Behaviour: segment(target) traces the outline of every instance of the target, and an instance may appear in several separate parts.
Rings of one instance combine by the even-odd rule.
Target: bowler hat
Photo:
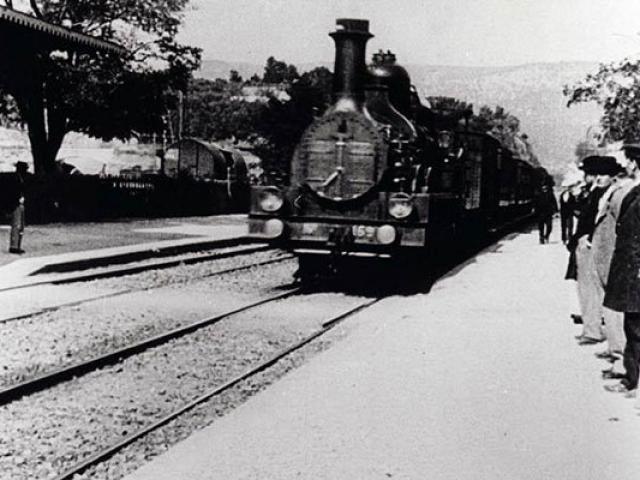
[[[614,176],[618,174],[622,169],[621,165],[617,161],[615,157],[609,156],[600,156],[595,164],[594,168],[595,168],[594,174],[599,175],[607,175]]]
[[[582,169],[585,174],[592,174],[592,175],[596,174],[595,169],[600,157],[596,155],[592,155],[585,158],[580,163],[578,168]]]

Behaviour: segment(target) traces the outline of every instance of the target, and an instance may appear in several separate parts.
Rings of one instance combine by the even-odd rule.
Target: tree
[[[527,142],[520,138],[520,122],[518,118],[508,112],[502,106],[496,106],[494,110],[485,105],[481,107],[477,115],[475,113],[470,120],[470,129],[488,133],[500,140],[503,144],[512,150],[521,152],[530,151],[526,144]],[[530,152],[526,155],[532,155]]]
[[[285,62],[276,60],[273,56],[268,58],[264,69],[263,82],[269,84],[291,83],[299,78],[299,75],[295,66],[286,64]]]
[[[230,70],[230,74],[229,81],[233,83],[240,83],[244,82],[242,77],[237,70]]]
[[[440,96],[431,96],[427,98],[432,110],[449,115],[454,114],[463,113],[472,110],[473,106],[465,102],[452,97]]]
[[[42,51],[38,53],[29,75],[0,75],[0,84],[15,100],[28,130],[36,174],[47,174],[55,171],[55,159],[66,133],[76,131],[107,140],[115,138],[128,139],[134,131],[151,133],[162,131],[162,116],[172,107],[175,96],[167,95],[167,91],[184,89],[191,72],[200,64],[200,50],[179,44],[175,39],[181,20],[181,13],[189,0],[103,0],[98,2],[54,0],[31,0],[32,9],[37,16],[53,24],[65,25],[75,31],[118,43],[126,48],[128,53],[122,57],[102,53],[86,54]]]
[[[600,120],[604,142],[619,141],[640,141],[640,60],[626,60],[600,65],[596,73],[587,75],[583,80],[573,85],[564,87],[564,94],[569,98],[567,106],[587,102],[595,102],[603,107],[603,115]]]
[[[427,97],[432,110],[444,115],[455,118],[468,118],[470,130],[486,133],[490,133],[506,143],[512,143],[512,138],[519,133],[520,123],[519,119],[506,111],[502,106],[496,106],[494,110],[488,106],[484,105],[480,108],[477,114],[473,113],[473,105],[453,97],[439,96]]]
[[[307,72],[304,72],[300,77],[288,90],[294,102],[298,104],[300,109],[316,116],[321,115],[328,108],[332,101],[333,75],[331,71],[325,67],[317,67]],[[310,117],[306,123],[305,128],[312,121]]]
[[[237,84],[223,79],[210,80],[194,79],[190,84],[187,102],[187,129],[189,134],[208,140],[234,139],[249,142],[255,151],[263,160],[263,166],[269,176],[285,178],[293,152],[303,132],[316,116],[322,114],[331,103],[332,72],[323,66],[299,75],[295,66],[269,58],[265,67],[265,79],[254,75],[248,83],[260,93],[249,101]],[[276,83],[283,86],[274,87],[272,82],[276,77],[285,81]]]
[[[242,99],[241,92],[236,85],[226,80],[218,79],[213,81],[204,79],[195,79],[190,82],[189,91],[186,101],[186,131],[189,135],[208,140],[223,140],[228,139],[247,140],[255,134],[255,126],[256,120],[267,107],[263,102],[248,102]]]
[[[494,110],[486,105],[482,106],[477,114],[469,113],[474,111],[472,105],[452,97],[436,96],[427,98],[433,110],[444,115],[461,118],[468,118],[468,128],[472,130],[491,134],[524,160],[535,166],[540,166],[539,161],[526,134],[520,133],[520,122],[517,117],[505,111],[504,107],[496,106]]]
[[[267,176],[276,183],[286,182],[289,176],[290,161],[303,133],[315,118],[323,113],[332,102],[332,90],[333,74],[326,67],[317,67],[303,74],[292,84],[286,90],[289,96],[289,100],[282,100],[272,96],[268,103],[268,107],[257,120],[256,128],[259,138],[264,140],[256,144],[256,152],[263,160],[263,167]]]

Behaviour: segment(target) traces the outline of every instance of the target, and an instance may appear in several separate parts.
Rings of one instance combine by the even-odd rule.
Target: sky
[[[333,41],[326,35],[335,29],[335,19],[342,17],[370,19],[370,30],[376,36],[368,44],[369,53],[380,48],[393,50],[404,64],[479,66],[502,66],[541,62],[574,61],[608,61],[640,56],[640,0],[219,0],[191,0],[179,38],[184,42],[203,48],[203,58],[239,62],[248,62],[262,65],[269,56],[295,64],[333,60]]]

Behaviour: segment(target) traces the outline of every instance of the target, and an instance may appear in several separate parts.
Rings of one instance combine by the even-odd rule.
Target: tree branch
[[[36,17],[42,19],[43,17],[41,12],[36,2],[36,0],[30,0],[30,5]]]

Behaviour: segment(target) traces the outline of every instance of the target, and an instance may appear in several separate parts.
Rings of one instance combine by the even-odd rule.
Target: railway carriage
[[[284,187],[272,185],[252,187],[248,233],[255,239],[268,240],[298,254],[302,273],[355,257],[372,257],[415,262],[445,254],[518,218],[531,213],[533,196],[545,175],[520,159],[492,136],[459,128],[460,117],[442,117],[421,104],[405,69],[398,65],[393,54],[381,52],[374,55],[372,66],[365,65],[365,45],[371,36],[366,20],[339,19],[337,30],[331,34],[337,46],[334,74],[334,103],[322,117],[313,122],[302,137],[292,159],[290,183]]]

